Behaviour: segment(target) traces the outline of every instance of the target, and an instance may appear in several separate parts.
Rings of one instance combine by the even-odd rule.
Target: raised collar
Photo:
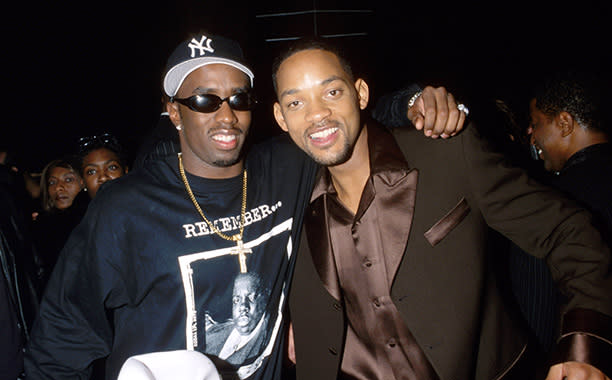
[[[370,162],[370,177],[379,176],[384,183],[392,186],[404,177],[406,172],[410,170],[408,163],[392,135],[383,127],[375,123],[369,123],[363,127],[367,128],[368,136],[368,146]],[[321,167],[318,172],[311,198],[311,203],[324,194],[338,195],[331,181],[331,175],[326,167]]]
[[[612,143],[606,142],[608,143],[601,143],[592,145],[585,148],[573,154],[568,160],[561,171],[561,173],[569,168],[582,163],[588,160],[598,159],[604,157],[610,157],[612,154]]]

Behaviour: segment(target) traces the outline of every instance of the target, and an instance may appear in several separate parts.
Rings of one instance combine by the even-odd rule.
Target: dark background
[[[373,98],[411,82],[443,85],[469,104],[484,98],[500,97],[512,101],[521,112],[527,108],[523,98],[531,81],[545,72],[558,68],[587,68],[601,73],[604,81],[612,59],[610,39],[611,2],[576,2],[567,4],[530,1],[500,1],[475,4],[435,2],[367,1],[192,1],[160,3],[135,1],[86,2],[71,4],[56,2],[17,2],[11,11],[4,13],[4,101],[6,117],[2,127],[2,145],[12,147],[24,169],[40,170],[46,162],[73,148],[78,138],[106,131],[112,132],[132,151],[143,136],[153,127],[161,110],[159,85],[166,58],[177,43],[185,38],[188,32],[202,29],[239,39],[255,71],[258,96],[263,104],[256,110],[252,133],[258,139],[277,132],[271,115],[270,67],[272,58],[283,44],[279,39],[315,34],[336,40],[357,53],[355,63],[358,69],[366,68]],[[269,14],[287,13],[282,17]]]

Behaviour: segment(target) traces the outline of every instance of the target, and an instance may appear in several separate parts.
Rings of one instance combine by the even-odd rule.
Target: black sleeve
[[[399,127],[412,126],[412,124],[407,117],[407,104],[409,99],[416,93],[422,90],[420,86],[416,84],[411,84],[406,87],[391,93],[385,94],[377,101],[375,107],[372,112],[372,116],[375,120],[389,128],[395,128]]]
[[[82,223],[77,226],[66,243],[54,268],[41,303],[39,315],[33,326],[31,337],[26,348],[24,362],[26,377],[34,380],[89,379],[91,375],[91,365],[95,360],[106,356],[110,353],[113,336],[111,324],[107,317],[105,302],[113,291],[123,293],[127,292],[118,270],[118,265],[112,261],[113,257],[124,251],[117,246],[117,241],[121,241],[108,218],[114,215],[111,207],[90,207]],[[105,216],[98,212],[101,209],[108,210]],[[116,221],[117,225],[123,225],[121,221]]]

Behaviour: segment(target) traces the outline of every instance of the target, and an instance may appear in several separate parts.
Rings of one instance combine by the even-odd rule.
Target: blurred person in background
[[[609,88],[601,76],[577,72],[559,72],[537,84],[529,105],[531,123],[528,132],[533,149],[539,159],[543,161],[545,170],[554,174],[550,181],[551,185],[577,201],[594,214],[594,223],[601,231],[608,244],[612,243],[612,146],[610,142],[611,124],[606,118],[607,111],[603,102],[607,99],[603,91]]]
[[[106,182],[120,177],[128,172],[128,164],[124,149],[116,138],[108,133],[104,133],[103,135],[84,137],[79,140],[79,150],[77,155],[77,159],[80,175],[83,180],[84,190],[88,193],[90,198],[93,199],[97,193],[100,186]]]
[[[8,148],[0,147],[0,326],[2,326],[2,338],[0,342],[0,379],[16,379],[22,377],[23,365],[23,349],[29,338],[30,327],[38,312],[40,261],[32,244],[28,221],[29,217],[26,204],[27,196],[19,175],[18,165],[12,158],[12,154]]]
[[[89,200],[86,194],[82,191],[84,187],[83,181],[71,159],[67,158],[53,160],[47,164],[43,170],[41,178],[41,187],[42,211],[33,223],[34,243],[44,263],[45,278],[50,274],[57,260],[59,254],[72,230],[80,221],[86,210]]]

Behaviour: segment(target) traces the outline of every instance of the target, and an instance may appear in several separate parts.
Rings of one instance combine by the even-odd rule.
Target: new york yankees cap
[[[163,83],[163,88],[167,95],[171,97],[175,96],[186,77],[195,70],[203,66],[211,64],[225,64],[234,67],[243,72],[250,78],[251,86],[253,86],[254,73],[245,65],[242,49],[236,41],[224,37],[211,35],[201,35],[182,42],[177,47],[168,59],[166,72]]]

